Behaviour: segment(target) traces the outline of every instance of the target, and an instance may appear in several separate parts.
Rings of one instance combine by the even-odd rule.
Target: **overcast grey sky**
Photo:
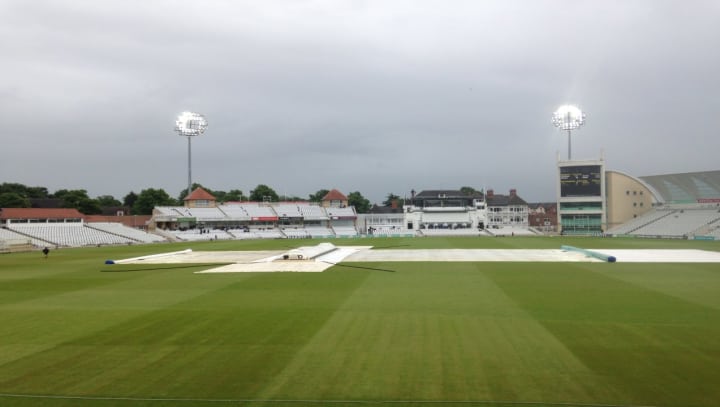
[[[561,104],[575,103],[587,113],[586,126],[573,133],[573,158],[597,158],[604,152],[607,167],[637,176],[720,169],[720,1],[605,0],[579,1],[318,0],[314,1],[56,0],[0,0],[0,117],[3,125],[0,146],[0,181],[59,189],[86,188],[92,197],[108,194],[120,199],[129,192],[161,187],[175,197],[187,184],[187,141],[173,133],[175,116],[186,109],[204,114],[210,123],[205,135],[192,140],[193,180],[215,190],[241,189],[246,193],[263,182],[282,194],[305,196],[320,189],[337,188],[346,193],[357,190],[375,203],[391,192],[404,197],[412,189],[494,188],[497,194],[514,187],[528,201],[554,201],[556,159],[567,157],[567,135],[553,127],[550,114]]]

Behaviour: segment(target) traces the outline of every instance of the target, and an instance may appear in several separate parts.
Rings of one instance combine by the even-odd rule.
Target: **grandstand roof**
[[[710,200],[715,201],[720,199],[720,171],[710,171],[706,172],[698,172],[644,176],[638,177],[648,184],[659,193],[663,200],[667,202],[702,202],[705,200]]]
[[[193,200],[209,200],[213,201],[217,199],[211,194],[205,190],[201,187],[198,187],[190,194],[184,199],[184,201]]]
[[[76,209],[66,208],[2,208],[0,211],[0,219],[81,219],[85,216]]]
[[[347,201],[348,199],[346,196],[336,189],[333,189],[327,193],[322,199],[324,201],[334,200]]]
[[[468,195],[459,190],[424,190],[414,196],[417,199],[436,199],[440,197],[449,199],[466,198],[464,199],[471,198],[482,199],[483,197],[482,192],[477,191],[473,194]]]

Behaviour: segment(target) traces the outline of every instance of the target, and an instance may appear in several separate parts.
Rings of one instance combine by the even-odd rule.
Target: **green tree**
[[[393,206],[393,202],[395,202],[396,203],[398,207],[402,207],[402,201],[399,196],[396,195],[390,192],[387,196],[386,200],[381,203],[385,206],[389,207]]]
[[[123,199],[123,206],[126,206],[132,208],[138,197],[138,195],[132,191],[131,190]]]
[[[279,198],[277,194],[273,189],[268,186],[264,184],[259,184],[255,189],[251,191],[249,197],[251,201],[263,202],[264,201],[278,202]]]
[[[321,202],[324,197],[329,193],[329,190],[325,189],[320,189],[322,190],[318,190],[315,194],[309,194],[309,201],[312,202]]]
[[[97,200],[92,199],[87,195],[87,191],[83,189],[72,190],[63,189],[56,191],[53,195],[54,197],[63,201],[63,208],[74,208],[85,214],[97,214],[101,213],[101,209]]]
[[[238,189],[232,189],[226,194],[225,199],[226,200],[222,202],[235,201],[242,201],[247,200],[247,197],[243,195],[242,191]]]
[[[28,198],[16,192],[4,192],[0,194],[0,208],[30,208],[30,202]]]
[[[2,183],[0,186],[0,193],[14,193],[18,194],[22,196],[27,196],[27,188],[25,185],[17,183]]]
[[[464,195],[471,196],[477,193],[478,191],[472,187],[466,186],[464,186],[460,188],[460,190]]]
[[[100,207],[113,207],[122,206],[121,202],[110,195],[101,195],[103,196],[99,196],[95,199],[97,200]]]
[[[141,191],[133,205],[131,213],[137,215],[148,215],[152,214],[153,208],[157,206],[172,206],[178,203],[166,193],[163,189],[156,189],[150,188]]]
[[[307,199],[294,195],[280,195],[279,198],[280,201],[297,202],[303,202],[307,201]]]
[[[28,187],[26,191],[26,195],[28,198],[35,199],[45,199],[49,197],[48,189],[44,187]]]
[[[28,187],[23,184],[17,183],[2,183],[0,186],[0,194],[5,193],[15,193],[23,197],[33,199],[43,199],[48,198],[48,192],[47,188],[43,187]]]
[[[76,210],[77,209],[82,213],[88,215],[99,214],[103,212],[99,203],[96,199],[91,199],[82,199],[77,202]]]
[[[368,213],[370,209],[371,205],[370,201],[363,196],[359,191],[355,191],[348,194],[348,205],[354,206],[357,213]]]

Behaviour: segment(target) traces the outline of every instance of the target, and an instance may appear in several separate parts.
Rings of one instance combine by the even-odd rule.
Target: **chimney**
[[[391,208],[393,209],[397,209],[398,207],[398,201],[399,200],[395,199],[391,201]]]
[[[517,190],[515,189],[510,189],[509,193],[510,195],[510,197],[516,197],[517,195]]]
[[[492,189],[488,189],[486,192],[486,196],[487,198],[491,198],[494,197],[494,190]]]

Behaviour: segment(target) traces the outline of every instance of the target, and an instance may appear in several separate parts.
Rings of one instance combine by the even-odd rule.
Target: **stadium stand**
[[[650,223],[635,230],[630,234],[638,236],[655,236],[660,237],[683,238],[693,235],[700,229],[720,220],[720,212],[716,209],[683,209],[679,210],[673,210],[670,215],[662,217]]]
[[[173,234],[178,240],[187,241],[199,241],[222,240],[232,239],[234,236],[226,231],[219,229],[190,229],[192,230],[178,231],[170,231],[169,233]]]
[[[22,239],[26,239],[29,237],[28,236],[21,234],[9,229],[3,227],[1,228],[0,229],[0,240],[9,240]]]
[[[306,226],[305,229],[310,236],[314,238],[323,238],[334,237],[335,235],[331,229],[323,226]]]
[[[300,210],[297,204],[293,203],[280,203],[272,207],[278,217],[297,218],[303,218],[303,215]]]
[[[672,215],[675,211],[671,209],[659,209],[659,208],[651,211],[626,223],[608,231],[608,234],[613,235],[620,235],[631,234],[635,231],[654,222],[655,222],[664,217]]]
[[[84,224],[88,227],[100,230],[112,234],[134,240],[135,241],[145,243],[150,243],[163,242],[168,241],[164,238],[154,234],[147,233],[141,230],[125,226],[119,223],[109,222],[92,222]]]
[[[336,217],[356,217],[355,211],[353,207],[330,207],[325,209],[326,213],[329,218]]]
[[[217,208],[185,208],[187,216],[194,217],[199,219],[210,220],[221,220],[227,218],[226,214]]]
[[[529,228],[524,227],[520,226],[501,226],[503,227],[491,228],[486,229],[486,231],[489,235],[496,236],[531,236],[537,234]]]
[[[274,211],[271,206],[265,205],[258,203],[246,203],[241,205],[251,219],[256,218],[272,218],[276,220],[277,215]]]
[[[47,245],[47,243],[58,246],[64,246],[73,247],[137,243],[134,240],[124,237],[119,236],[86,226],[82,223],[10,223],[9,228],[14,231],[42,241],[37,243],[33,240],[33,244],[39,246]]]
[[[305,220],[327,220],[328,216],[324,208],[320,206],[316,205],[308,204],[299,204],[298,207],[299,210]]]
[[[292,239],[303,238],[307,238],[311,237],[311,236],[305,228],[291,227],[285,227],[287,228],[282,229],[283,234],[288,238]]]
[[[218,210],[222,211],[228,218],[235,220],[241,221],[245,221],[250,220],[250,216],[248,212],[242,204],[228,204],[224,205],[218,206]]]
[[[358,232],[354,226],[334,226],[333,225],[332,230],[333,231],[335,236],[340,237],[354,237],[358,236]]]
[[[285,237],[279,229],[273,228],[265,228],[252,231],[258,238],[263,239],[279,239]]]

